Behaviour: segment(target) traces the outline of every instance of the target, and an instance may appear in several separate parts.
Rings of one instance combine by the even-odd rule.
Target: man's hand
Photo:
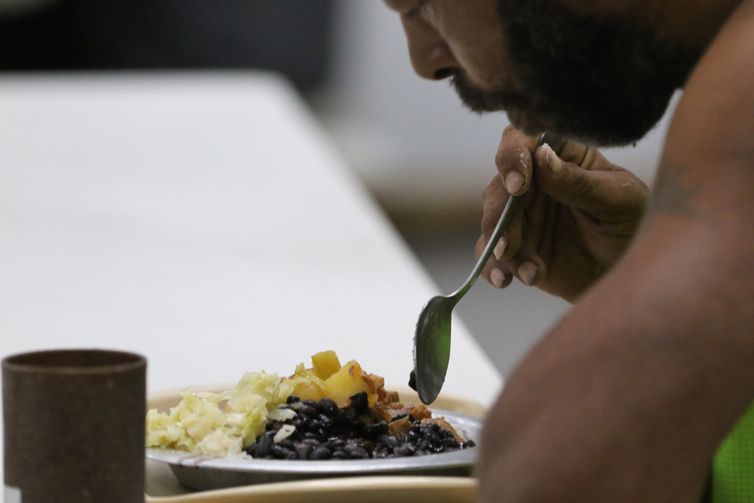
[[[498,173],[483,192],[482,234],[476,245],[477,258],[488,241],[510,194],[516,195],[525,194],[526,204],[524,212],[513,221],[496,247],[494,255],[481,273],[495,287],[502,288],[510,284],[513,274],[524,283],[568,300],[573,301],[613,265],[628,247],[642,219],[649,193],[645,184],[630,172],[612,164],[596,149],[569,140],[557,145],[543,145],[532,152],[537,140],[509,126],[504,132],[495,160]]]

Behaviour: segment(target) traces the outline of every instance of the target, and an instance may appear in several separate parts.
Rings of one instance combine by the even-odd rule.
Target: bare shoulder
[[[719,225],[723,216],[726,224],[736,222],[749,224],[754,214],[754,106],[754,0],[748,0],[741,3],[722,28],[689,79],[669,131],[649,213],[650,217],[681,219]]]

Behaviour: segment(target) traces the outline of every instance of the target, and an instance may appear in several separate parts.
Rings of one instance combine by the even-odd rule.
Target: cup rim
[[[2,360],[2,369],[17,372],[39,373],[50,374],[94,374],[118,372],[123,372],[140,368],[146,367],[146,358],[140,354],[124,351],[107,349],[87,348],[68,348],[64,349],[50,349],[19,353],[8,356]],[[90,357],[94,360],[98,357],[107,357],[112,360],[107,363],[95,363],[91,365],[79,364],[52,363],[47,358],[64,357]]]

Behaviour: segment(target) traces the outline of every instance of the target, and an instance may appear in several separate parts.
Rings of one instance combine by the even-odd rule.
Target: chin
[[[547,126],[542,122],[533,117],[526,112],[520,109],[511,109],[506,111],[510,122],[517,129],[531,135],[543,132],[548,130]]]

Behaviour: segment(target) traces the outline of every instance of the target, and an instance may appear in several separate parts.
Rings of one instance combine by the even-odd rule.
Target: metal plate
[[[315,461],[254,459],[240,456],[218,458],[197,455],[175,450],[151,448],[147,450],[147,459],[168,463],[179,482],[191,488],[203,490],[254,484],[319,478],[366,475],[422,475],[469,476],[477,457],[478,446],[447,453],[410,457],[384,459]],[[481,419],[449,411],[434,409],[433,417],[445,417],[462,435],[478,444],[482,428]]]

